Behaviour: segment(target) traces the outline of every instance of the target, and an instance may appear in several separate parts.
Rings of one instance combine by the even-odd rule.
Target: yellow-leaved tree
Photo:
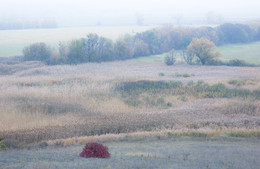
[[[216,58],[220,56],[221,54],[216,48],[215,44],[209,40],[205,38],[194,38],[188,46],[187,49],[189,53],[190,51],[193,55],[197,56],[200,61],[202,65],[209,64]]]

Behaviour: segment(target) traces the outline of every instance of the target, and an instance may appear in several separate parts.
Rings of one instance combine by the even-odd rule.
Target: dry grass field
[[[139,131],[178,130],[226,130],[249,130],[260,131],[260,101],[259,97],[260,81],[260,67],[238,67],[216,66],[196,66],[182,65],[166,66],[160,62],[130,60],[104,63],[90,63],[78,65],[68,65],[46,66],[38,62],[27,62],[11,65],[1,64],[0,74],[0,135],[8,139],[28,143],[40,142],[46,140],[114,133],[126,133]],[[226,95],[213,91],[212,96],[211,91],[195,92],[192,87],[188,88],[190,81],[194,82],[195,87],[206,84],[210,86],[221,82],[228,88],[224,91],[232,90],[235,95]],[[177,92],[173,89],[165,89],[159,85],[159,90],[150,86],[151,90],[137,88],[143,80],[149,83],[159,82],[167,86],[169,81],[181,82],[181,86],[176,88]],[[129,84],[133,84],[130,94],[121,90],[117,87]],[[232,81],[240,81],[246,81],[238,85]],[[210,91],[212,87],[207,87]]]

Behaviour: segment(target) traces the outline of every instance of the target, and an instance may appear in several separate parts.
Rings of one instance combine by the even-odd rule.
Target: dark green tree
[[[148,44],[146,44],[143,40],[137,39],[136,39],[134,43],[134,57],[147,56],[151,53],[150,52],[149,49]]]
[[[34,43],[29,46],[24,48],[23,50],[24,60],[29,61],[42,61],[48,64],[49,64],[50,59],[51,55],[51,48],[44,43]]]
[[[98,62],[105,61],[110,61],[114,59],[114,45],[112,40],[102,37],[100,37],[98,41],[97,52],[97,58],[94,60]]]
[[[132,58],[134,54],[134,50],[132,46],[128,45],[124,40],[118,40],[115,45],[115,53],[118,59],[123,60]]]
[[[82,63],[87,62],[86,53],[84,46],[84,44],[83,39],[79,39],[81,40],[73,40],[69,43],[69,47],[68,47],[69,49],[67,59],[67,63],[72,64],[78,64]]]

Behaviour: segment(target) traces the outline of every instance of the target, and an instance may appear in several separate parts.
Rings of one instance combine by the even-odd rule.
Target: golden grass
[[[1,105],[0,108],[0,112],[1,116],[0,121],[0,132],[6,132],[21,130],[32,129],[36,129],[43,128],[49,126],[60,126],[68,124],[80,124],[80,118],[76,117],[72,114],[58,115],[50,115],[42,113],[44,111],[40,110],[32,113],[22,112],[11,106]]]
[[[136,139],[148,138],[159,137],[211,137],[223,135],[235,137],[260,137],[260,128],[256,129],[237,128],[227,129],[220,129],[216,130],[208,128],[194,129],[182,128],[184,129],[174,130],[166,130],[168,129],[146,132],[148,131],[142,132],[125,133],[115,134],[109,134],[92,136],[76,137],[64,139],[51,140],[47,141],[48,146],[49,145],[59,145],[66,146],[70,145],[88,143],[88,142],[107,141],[119,140]]]
[[[235,101],[230,101],[224,104],[220,112],[224,113],[225,114],[245,114],[251,116],[260,116],[260,103],[259,101],[247,100],[242,101],[240,100],[233,100]]]
[[[167,67],[162,63],[140,63],[137,61],[118,61],[120,62],[102,63],[91,63],[80,65],[73,65],[45,66],[26,68],[20,70],[10,75],[1,75],[0,78],[0,132],[16,132],[28,130],[41,129],[46,132],[45,128],[52,127],[73,126],[77,129],[80,124],[83,131],[89,127],[97,127],[99,131],[92,132],[95,134],[119,131],[141,131],[157,129],[160,130],[165,128],[172,129],[185,128],[197,125],[201,128],[202,124],[214,121],[216,118],[216,129],[231,124],[230,128],[242,124],[240,127],[245,127],[240,121],[247,120],[252,121],[249,127],[258,122],[257,118],[259,114],[243,119],[239,116],[235,115],[234,120],[229,122],[230,114],[221,113],[217,110],[223,105],[221,100],[203,100],[198,103],[196,98],[187,95],[187,101],[183,101],[181,96],[160,95],[158,98],[162,97],[165,103],[172,102],[172,106],[166,108],[149,104],[139,107],[134,107],[125,103],[121,96],[114,91],[114,85],[119,82],[126,81],[137,81],[141,79],[152,80],[177,80],[172,76],[175,72],[182,73],[196,74],[194,76],[177,79],[185,83],[191,80],[203,80],[206,82],[213,83],[229,79],[234,79],[242,77],[255,78],[260,74],[260,69],[256,67],[253,68],[207,67],[179,65],[171,67]],[[157,75],[160,71],[166,75],[162,77]],[[80,142],[73,139],[64,144],[70,144],[70,142]],[[142,99],[153,96],[143,94]],[[27,66],[33,63],[23,63]],[[75,132],[72,129],[67,132]],[[257,73],[252,74],[250,70]],[[223,121],[218,122],[221,117]],[[228,103],[231,100],[225,99]],[[73,136],[74,133],[67,134]],[[11,69],[15,69],[14,65]]]

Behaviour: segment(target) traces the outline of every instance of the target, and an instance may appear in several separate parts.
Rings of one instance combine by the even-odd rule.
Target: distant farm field
[[[222,55],[221,59],[225,61],[233,59],[239,59],[244,60],[249,63],[254,64],[260,64],[260,42],[253,42],[255,43],[241,44],[236,44],[220,46],[219,49],[221,51]]]
[[[85,37],[89,33],[97,33],[98,35],[106,37],[114,40],[125,34],[133,34],[137,32],[141,32],[153,28],[149,26],[122,26],[120,27],[87,27],[69,28],[47,29],[41,29],[19,30],[6,30],[0,31],[0,57],[19,55],[21,54],[24,47],[32,43],[39,42],[44,42],[52,46],[56,46],[61,41],[68,41],[74,39]]]

